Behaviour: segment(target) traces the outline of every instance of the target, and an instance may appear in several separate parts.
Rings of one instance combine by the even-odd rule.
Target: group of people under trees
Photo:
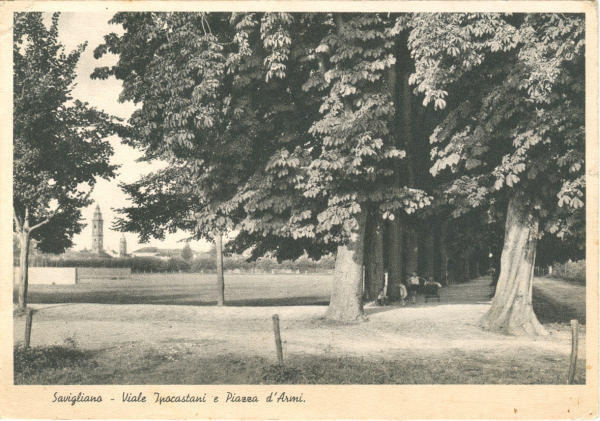
[[[408,299],[412,304],[416,304],[418,294],[423,296],[426,302],[428,298],[437,298],[438,302],[440,299],[439,291],[443,286],[441,283],[436,281],[430,277],[424,277],[418,276],[417,272],[412,272],[408,278],[397,286],[398,290],[399,303],[404,306]],[[384,289],[379,295],[376,302],[379,305],[383,305],[388,303],[387,289]]]

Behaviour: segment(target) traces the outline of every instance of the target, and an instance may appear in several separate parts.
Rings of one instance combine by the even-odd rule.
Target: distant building
[[[92,252],[96,254],[104,254],[103,245],[103,220],[99,205],[97,204],[93,217],[92,221],[93,225],[92,230]]]
[[[153,257],[158,258],[167,259],[169,256],[162,254],[158,248],[156,247],[143,247],[132,252],[131,255],[134,257]]]
[[[131,252],[131,256],[136,257],[152,257],[161,259],[165,260],[171,258],[182,258],[182,249],[171,249],[148,246],[135,250]],[[199,256],[201,254],[194,252],[192,249],[192,256],[195,257]]]
[[[125,238],[123,234],[120,240],[119,255],[119,257],[126,257],[127,255],[127,243]]]

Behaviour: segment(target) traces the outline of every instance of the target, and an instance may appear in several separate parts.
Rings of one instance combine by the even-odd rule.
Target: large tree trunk
[[[525,206],[518,197],[512,197],[509,202],[505,228],[504,246],[501,257],[500,274],[495,294],[491,307],[482,320],[483,327],[491,330],[516,335],[541,335],[547,333],[537,319],[533,311],[532,301],[533,274],[535,259],[538,230],[538,220],[534,213]]]
[[[217,306],[224,306],[224,285],[223,262],[222,237],[221,233],[217,234],[215,239],[216,253],[216,260],[217,282]]]
[[[400,300],[400,286],[405,277],[403,270],[403,226],[401,221],[397,218],[394,220],[389,222],[389,241],[387,249],[388,255],[388,265],[389,273],[387,294],[390,300]]]
[[[384,288],[384,262],[383,239],[383,225],[382,220],[375,214],[367,224],[365,236],[366,236],[365,242],[366,246],[365,253],[365,284],[364,297],[365,301],[375,301]]]
[[[358,219],[358,227],[351,234],[348,245],[338,246],[336,259],[335,272],[332,288],[330,303],[326,313],[325,318],[331,320],[347,322],[356,321],[361,321],[365,319],[364,314],[362,297],[363,293],[362,288],[364,253],[364,245],[366,213],[363,211]]]
[[[30,235],[28,230],[24,230],[19,233],[20,245],[20,260],[19,264],[20,268],[18,300],[18,309],[24,310],[27,306],[28,282],[28,270],[29,264],[28,260],[30,241]]]

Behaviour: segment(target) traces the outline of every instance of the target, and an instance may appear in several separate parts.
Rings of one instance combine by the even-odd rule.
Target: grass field
[[[129,279],[89,279],[75,285],[30,285],[29,298],[31,303],[83,303],[138,304],[216,305],[216,287],[214,274],[161,273],[159,274],[135,274]],[[331,275],[317,274],[226,274],[225,295],[228,306],[325,305],[329,302]]]
[[[510,337],[480,330],[478,322],[489,306],[489,278],[443,289],[441,302],[404,306],[367,307],[368,322],[355,324],[333,324],[323,320],[329,293],[330,277],[326,275],[230,275],[226,276],[228,307],[213,307],[214,275],[161,275],[137,276],[127,281],[96,281],[73,286],[32,286],[31,297],[36,309],[32,334],[33,350],[25,351],[20,347],[24,326],[23,318],[15,318],[15,383],[20,384],[182,384],[307,383],[330,384],[358,383],[449,384],[491,383],[500,384],[565,384],[570,348],[569,327],[564,321],[548,318],[554,311],[551,303],[544,301],[538,309],[550,335],[538,338]],[[276,364],[271,318],[276,312],[280,316],[286,366],[281,367]],[[585,383],[585,326],[581,331],[576,383]]]

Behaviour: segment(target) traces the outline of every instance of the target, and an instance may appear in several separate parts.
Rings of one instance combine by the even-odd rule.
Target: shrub
[[[25,349],[23,343],[16,344],[13,351],[14,359],[14,378],[15,384],[27,384],[25,383],[40,384],[45,383],[44,378],[48,376],[52,377],[56,371],[66,369],[71,370],[75,367],[83,366],[94,367],[98,364],[91,358],[91,353],[77,349],[76,343],[72,338],[63,345],[42,346]]]

